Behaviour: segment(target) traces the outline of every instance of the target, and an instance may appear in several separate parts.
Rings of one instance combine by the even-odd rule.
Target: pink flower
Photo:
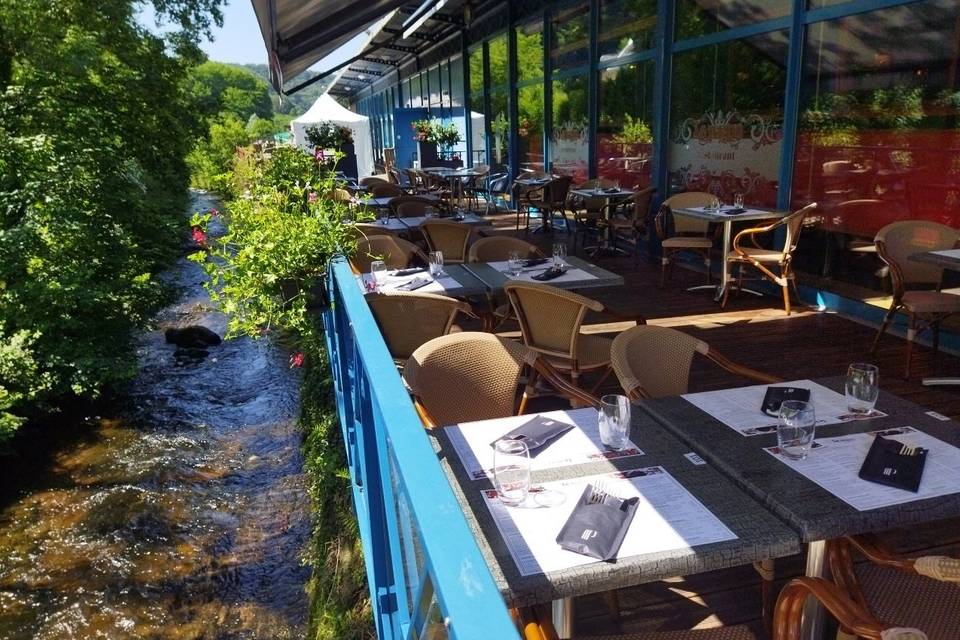
[[[202,245],[206,245],[206,235],[203,230],[199,227],[193,227],[191,234],[192,238],[197,244]]]
[[[302,366],[305,358],[304,354],[302,352],[298,352],[292,355],[291,355],[289,360],[290,368],[298,368]]]
[[[308,200],[310,203],[314,203],[317,201],[318,197],[316,193],[314,192],[310,192],[308,196]]]
[[[219,216],[219,212],[216,208],[212,208],[210,211],[210,215],[213,217],[217,217]]]
[[[325,158],[324,150],[318,147],[315,151],[315,159],[318,160],[324,160]]]

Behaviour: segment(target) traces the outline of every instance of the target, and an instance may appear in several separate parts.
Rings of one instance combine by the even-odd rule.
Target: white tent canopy
[[[347,127],[352,131],[355,151],[357,159],[358,179],[371,175],[374,171],[373,154],[371,132],[368,118],[345,108],[326,93],[317,99],[308,111],[291,122],[291,132],[296,145],[308,151],[313,151],[313,146],[306,140],[306,130],[312,126],[325,122]]]

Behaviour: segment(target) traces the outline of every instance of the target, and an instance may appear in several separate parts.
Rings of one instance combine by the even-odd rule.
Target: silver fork
[[[914,446],[910,446],[905,444],[903,444],[900,451],[900,455],[907,456],[913,456],[917,455],[917,451],[918,447]]]
[[[598,481],[594,486],[587,504],[603,504],[608,496],[606,485],[603,481]]]

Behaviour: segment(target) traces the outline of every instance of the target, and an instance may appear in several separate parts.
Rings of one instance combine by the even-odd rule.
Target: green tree
[[[273,107],[269,92],[269,85],[252,72],[240,67],[219,62],[207,61],[197,67],[192,71],[188,90],[206,116],[215,116],[223,112],[231,113],[245,121],[253,115],[266,119],[273,118]]]

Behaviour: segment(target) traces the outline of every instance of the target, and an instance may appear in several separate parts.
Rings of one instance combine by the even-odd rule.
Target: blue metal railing
[[[338,410],[346,448],[354,504],[360,531],[376,628],[380,640],[395,640],[445,636],[459,640],[519,637],[517,632],[405,388],[357,282],[345,260],[333,261],[328,276],[330,306],[324,315],[327,344],[335,386]]]

